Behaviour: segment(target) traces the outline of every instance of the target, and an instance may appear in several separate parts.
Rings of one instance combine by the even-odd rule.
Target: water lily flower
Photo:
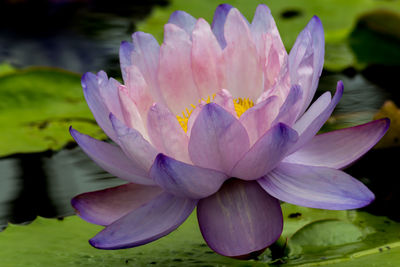
[[[320,134],[316,134],[329,117],[342,96],[343,84],[339,81],[334,97],[328,91],[311,104],[323,66],[324,52],[324,37],[323,28],[318,17],[313,17],[298,37],[289,54],[285,50],[275,23],[267,6],[259,5],[250,24],[237,9],[225,4],[217,7],[211,27],[204,19],[196,19],[182,11],[174,11],[164,29],[164,40],[161,46],[150,34],[139,32],[133,33],[133,42],[122,42],[120,50],[120,59],[124,85],[102,73],[86,73],[82,79],[85,98],[97,122],[113,142],[105,142],[94,139],[71,128],[70,132],[81,148],[103,169],[129,183],[123,185],[78,195],[71,202],[80,217],[89,222],[106,227],[89,241],[94,247],[102,249],[120,249],[143,245],[167,235],[181,225],[196,207],[198,221],[201,232],[208,246],[217,253],[231,257],[245,257],[257,255],[277,240],[282,233],[283,221],[280,200],[307,207],[338,210],[363,207],[373,201],[374,195],[366,186],[341,170],[356,160],[378,142],[388,128],[389,121],[384,119],[353,127]]]

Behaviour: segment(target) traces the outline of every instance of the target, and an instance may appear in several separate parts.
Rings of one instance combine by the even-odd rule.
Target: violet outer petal
[[[324,33],[321,21],[316,15],[310,21],[302,32],[298,36],[291,50],[288,58],[290,78],[291,84],[299,84],[303,91],[302,107],[299,114],[301,115],[308,107],[314,95],[318,85],[318,81],[322,71],[324,59],[324,48],[325,42],[324,37]]]
[[[314,136],[313,139],[299,150],[285,158],[284,161],[287,162],[306,165],[321,166],[339,169],[347,166],[359,158],[374,146],[383,136],[386,132],[390,124],[389,119],[380,119],[361,125],[325,133]]]
[[[194,199],[198,199],[210,196],[211,195],[218,191],[222,184],[229,177],[225,174],[214,170],[199,167],[181,162],[160,153],[156,158],[152,167],[150,170],[150,177],[166,191],[179,197],[184,197]]]
[[[239,178],[245,180],[252,180],[260,178],[266,174],[278,164],[279,164],[288,151],[296,142],[298,138],[297,132],[295,131],[285,124],[279,123],[266,132],[250,149],[238,162],[231,171],[230,176]]]
[[[127,81],[127,70],[126,72],[127,67],[131,66],[132,64],[132,52],[134,51],[134,47],[132,43],[126,41],[122,41],[120,46],[119,53],[119,57],[122,75],[125,82]]]
[[[226,43],[224,35],[224,27],[227,15],[232,7],[231,5],[227,4],[222,4],[217,7],[217,8],[214,14],[212,25],[212,30],[216,37],[222,49],[226,46]]]
[[[208,246],[216,252],[224,256],[245,258],[251,255],[259,254],[278,239],[282,231],[283,225],[283,219],[279,201],[265,192],[256,182],[248,182],[235,179],[227,181],[217,193],[207,198],[200,200],[198,204],[197,211],[198,220],[201,232]]]
[[[151,167],[158,152],[136,129],[129,128],[112,114],[110,114],[110,119],[114,128],[114,129],[118,136],[120,142],[120,146],[125,154],[129,157],[132,166],[135,166],[136,168],[141,170],[144,174],[148,175],[148,172]]]
[[[275,169],[262,178],[257,181],[267,193],[283,201],[293,204],[307,207],[334,210],[340,210],[353,209],[363,207],[371,203],[374,199],[374,195],[364,184],[342,171],[330,168],[301,165],[286,163],[282,163]]]
[[[84,193],[74,197],[71,201],[72,206],[76,211],[77,215],[88,222],[104,226],[109,225],[123,216],[145,204],[162,193],[163,191],[159,186],[145,186],[131,183],[122,185],[92,192]]]
[[[182,11],[179,10],[172,13],[168,21],[168,23],[170,23],[174,24],[183,29],[190,35],[191,35],[196,23],[196,19],[192,16],[189,14],[183,11]]]
[[[329,103],[329,92],[323,95],[316,101],[313,104],[293,126],[293,128],[297,131],[299,135],[299,139],[297,143],[293,146],[289,154],[297,150],[310,141],[317,133],[323,125],[328,119],[341,98],[343,94],[343,85],[341,81],[339,81],[337,87],[336,92],[334,96]]]
[[[236,118],[222,107],[214,103],[209,103],[203,107],[192,128],[188,146],[190,158],[194,164],[201,167],[215,169],[228,174],[234,165],[249,149],[249,139],[246,130]]]
[[[121,218],[105,228],[89,241],[92,246],[101,249],[120,249],[140,246],[156,240],[168,234],[173,231],[181,225],[191,213],[196,205],[198,201],[176,197],[167,193],[163,193],[151,201]]]
[[[119,83],[114,80],[109,81],[107,75],[103,72],[99,72],[98,75],[88,72],[83,75],[81,83],[83,88],[84,96],[88,105],[91,110],[96,121],[99,125],[110,138],[116,142],[118,141],[110,122],[108,118],[108,114],[112,111],[112,107],[106,103],[109,102],[116,102],[115,105],[111,105],[114,107],[119,105],[118,90]],[[115,91],[115,98],[113,93],[108,93],[107,96],[111,99],[107,99],[102,95],[108,91]],[[122,111],[118,110],[117,113],[122,116]]]
[[[87,135],[82,134],[77,131],[71,127],[70,129],[70,133],[75,140],[85,153],[102,168],[111,174],[127,181],[139,184],[146,185],[156,185],[148,176],[146,172],[139,168],[134,166],[131,161],[118,146],[113,145],[108,143],[97,140]]]

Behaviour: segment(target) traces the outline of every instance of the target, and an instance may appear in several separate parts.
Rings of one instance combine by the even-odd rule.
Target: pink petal
[[[175,116],[166,108],[162,106],[155,103],[151,108],[148,113],[147,123],[149,136],[153,144],[158,150],[160,152],[177,159],[186,162],[190,162],[188,151],[188,137],[182,128]]]
[[[312,99],[317,88],[320,75],[322,71],[324,58],[324,45],[325,45],[323,28],[321,22],[318,17],[314,16],[310,21],[305,28],[299,35],[291,50],[288,58],[290,78],[291,84],[299,84],[303,91],[302,108],[300,114],[301,114],[306,110]]]
[[[183,11],[179,11],[179,10],[172,13],[168,21],[168,23],[172,23],[181,28],[187,32],[187,34],[191,35],[196,23],[196,19],[194,17],[187,13]]]
[[[219,254],[231,257],[255,256],[259,254],[278,239],[282,231],[283,225],[283,219],[279,201],[268,194],[255,182],[246,182],[234,179],[225,183],[217,193],[207,198],[200,200],[197,209],[197,213],[200,229],[203,236],[209,247]]]
[[[228,4],[220,4],[216,9],[215,13],[214,14],[212,25],[212,30],[218,41],[222,49],[226,46],[226,43],[224,35],[224,27],[226,20],[226,18],[232,6]]]
[[[102,249],[117,249],[128,248],[143,245],[158,239],[168,234],[173,231],[181,225],[191,213],[196,205],[197,201],[193,200],[176,197],[166,193],[163,193],[151,201],[121,218],[108,226],[89,241],[92,246]]]
[[[218,191],[222,184],[229,177],[225,174],[214,170],[199,167],[187,164],[173,159],[162,154],[159,154],[156,159],[150,171],[150,177],[166,191],[176,196],[194,199],[198,199],[210,196],[211,195]]]
[[[279,123],[266,132],[250,149],[238,162],[231,171],[230,176],[239,178],[245,180],[252,180],[257,179],[268,173],[271,170],[280,163],[288,151],[296,142],[298,138],[296,131],[283,124]]]
[[[234,8],[232,8],[229,13],[226,20],[224,31],[225,38],[227,45],[223,51],[226,62],[226,74],[227,88],[235,98],[248,98],[252,100],[256,100],[263,90],[263,76],[262,67],[259,61],[256,47],[252,39],[252,36],[248,24],[238,10]]]
[[[127,68],[126,88],[125,93],[134,101],[137,108],[142,118],[147,118],[147,113],[149,109],[155,100],[154,100],[148,85],[138,67],[133,65]]]
[[[320,167],[283,163],[280,166],[268,174],[263,178],[258,180],[259,184],[263,187],[266,192],[283,201],[302,206],[314,208],[337,210],[352,209],[359,208],[367,205],[374,200],[374,194],[363,184],[349,175],[339,170],[324,167]]]
[[[162,95],[159,84],[157,74],[159,69],[160,53],[160,47],[156,39],[150,34],[145,33],[141,32],[135,32],[132,36],[134,51],[131,56],[131,61],[133,65],[137,66],[144,78],[148,87],[150,94],[156,103],[166,104]],[[129,71],[133,69],[128,69]]]
[[[275,96],[273,96],[261,102],[249,109],[244,113],[242,115],[239,119],[242,124],[246,129],[250,139],[250,144],[252,145],[271,127],[272,123],[278,114],[279,112],[279,107],[280,103],[278,98]]]
[[[194,124],[197,118],[205,104],[205,102],[197,105],[195,109],[191,113],[187,123],[187,136],[191,136],[191,131]]]
[[[125,86],[121,85],[119,88],[119,97],[124,120],[125,124],[130,128],[133,128],[140,132],[144,137],[146,139],[148,139],[147,135],[147,131],[141,116],[137,107],[135,103],[131,97],[129,96],[129,92]]]
[[[221,47],[220,46],[209,25],[204,19],[199,19],[197,22],[192,34],[192,57],[191,65],[193,72],[193,77],[199,91],[200,97],[205,99],[210,96],[211,96],[220,89],[225,87],[225,73]]]
[[[150,201],[164,191],[159,186],[144,186],[130,183],[128,184],[97,191],[81,194],[75,197],[70,201],[79,216],[88,222],[100,225],[108,225]]]
[[[386,132],[390,123],[388,119],[381,119],[357,126],[334,131],[317,135],[309,142],[299,150],[285,158],[285,162],[295,163],[299,164],[328,167],[337,169],[345,167],[352,163],[373,147],[382,137]]]
[[[164,30],[165,28],[164,42],[161,47],[159,72],[158,73],[159,83],[162,89],[163,95],[168,106],[174,114],[179,114],[192,104],[196,104],[200,98],[198,91],[193,79],[193,75],[191,67],[191,44],[190,37],[184,30],[173,24],[166,24]]]
[[[192,128],[189,143],[189,154],[192,161],[196,165],[206,168],[210,168],[224,172],[228,174],[236,162],[246,153],[249,148],[249,140],[245,129],[238,120],[223,108],[214,103],[210,103],[203,107]]]
[[[291,149],[291,153],[297,150],[312,139],[319,130],[330,116],[341,98],[343,94],[343,85],[340,80],[338,83],[336,92],[332,100],[329,103],[330,97],[330,93],[328,92],[323,95],[318,99],[313,104],[301,118],[294,124],[293,128],[297,131],[299,135],[299,139],[296,145]]]
[[[101,167],[108,172],[118,177],[134,183],[146,185],[154,185],[155,183],[148,177],[148,173],[140,167],[133,164],[119,147],[117,146],[94,139],[89,136],[80,133],[71,127],[70,132],[72,136],[87,155]]]
[[[108,79],[106,73],[101,71],[96,75],[89,73],[84,74],[82,78],[82,85],[85,98],[98,124],[111,139],[117,142],[117,139],[110,122],[107,115],[111,112],[115,112],[116,116],[121,119],[123,118],[118,95],[118,90],[119,82],[113,79]]]
[[[118,136],[121,148],[131,161],[131,165],[141,168],[143,172],[147,174],[158,152],[136,129],[129,128],[120,121],[112,114],[110,114],[110,119],[114,128],[114,129]]]

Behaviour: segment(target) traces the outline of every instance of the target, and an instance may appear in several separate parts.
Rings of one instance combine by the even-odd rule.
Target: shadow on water
[[[56,153],[48,152],[16,155],[0,160],[0,227],[6,226],[8,222],[17,223],[24,223],[32,221],[38,216],[53,218],[61,217],[74,214],[74,212],[70,204],[71,198],[78,194],[121,184],[121,180],[111,176],[99,167],[82,152],[78,147],[71,149],[65,149]]]

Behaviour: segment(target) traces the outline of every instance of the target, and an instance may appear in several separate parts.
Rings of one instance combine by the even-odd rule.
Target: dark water
[[[145,1],[131,1],[127,2],[114,0],[111,6],[108,1],[6,1],[0,2],[0,62],[7,61],[17,67],[40,65],[59,67],[78,72],[105,70],[112,76],[119,77],[118,49],[121,41],[130,39],[130,35],[135,29],[135,23],[146,16],[155,5],[167,5],[166,1],[161,0]],[[31,222],[38,216],[56,218],[74,214],[70,204],[70,199],[77,194],[120,184],[120,180],[112,177],[97,166],[76,146],[56,152],[47,152],[31,154],[19,154],[0,159],[0,227],[6,226],[8,222],[17,223]],[[400,96],[398,91],[397,79],[400,69],[399,65],[371,64],[361,72],[351,68],[338,73],[323,72],[317,96],[327,90],[335,91],[337,80],[343,80],[345,87],[345,93],[333,116],[342,117],[350,125],[360,124],[371,120],[374,114],[388,98],[400,106]],[[399,147],[371,150],[367,155],[345,171],[365,182],[377,196],[376,201],[366,209],[375,214],[385,215],[400,221],[400,216],[397,211],[400,200],[400,193],[398,163]]]

